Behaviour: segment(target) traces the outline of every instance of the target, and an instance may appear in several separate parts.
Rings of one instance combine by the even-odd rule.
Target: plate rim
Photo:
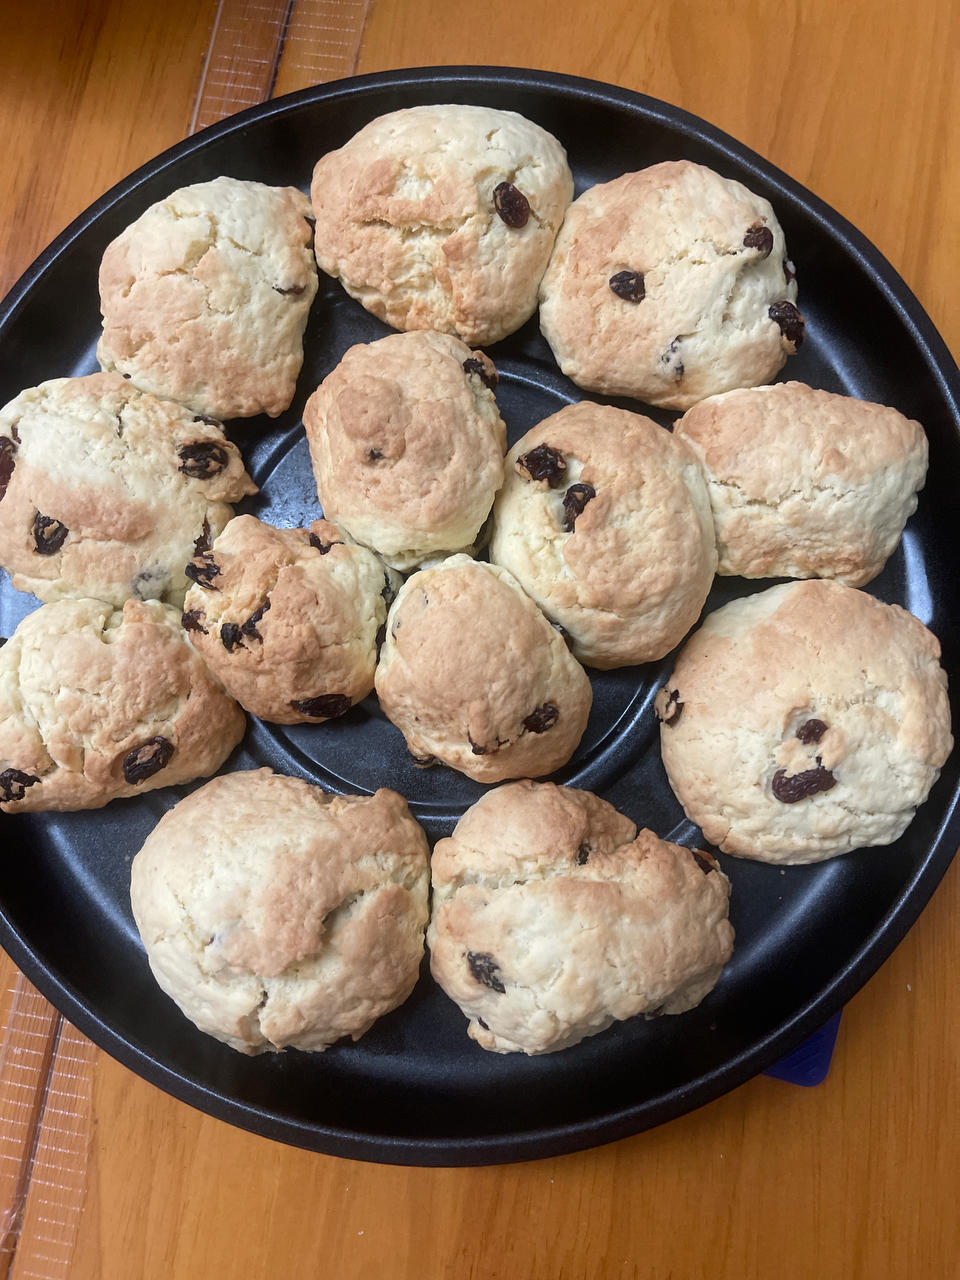
[[[919,917],[956,854],[960,836],[960,787],[948,801],[929,854],[861,947],[811,1001],[757,1041],[693,1083],[599,1117],[502,1135],[447,1139],[418,1139],[356,1132],[297,1119],[233,1098],[177,1072],[87,1008],[80,993],[49,968],[9,919],[0,899],[0,943],[26,976],[57,1009],[103,1050],[153,1085],[208,1114],[263,1136],[327,1154],[385,1163],[424,1166],[478,1166],[557,1156],[614,1141],[676,1118],[726,1094],[766,1069],[819,1027],[874,975]],[[624,87],[552,71],[482,65],[403,67],[334,81],[285,95],[235,114],[162,151],[108,189],[72,221],[23,272],[0,304],[0,329],[11,323],[36,282],[70,249],[74,241],[114,205],[171,167],[220,139],[277,115],[291,115],[320,101],[360,97],[369,90],[475,85],[487,87],[494,81],[534,91],[547,91],[626,109],[707,146],[786,194],[788,199],[807,212],[878,285],[908,331],[960,430],[960,371],[943,337],[904,279],[866,236],[822,199],[733,136],[684,109]]]

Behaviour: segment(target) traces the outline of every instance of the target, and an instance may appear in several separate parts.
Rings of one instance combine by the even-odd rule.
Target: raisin
[[[181,616],[181,624],[184,629],[188,631],[195,631],[204,634],[208,634],[207,629],[201,624],[202,611],[198,609],[183,612]]]
[[[0,773],[0,799],[4,802],[18,801],[22,799],[27,788],[39,782],[41,778],[13,768],[8,768]]]
[[[379,448],[372,448],[367,450],[365,457],[368,462],[381,461],[384,455]]]
[[[689,851],[704,874],[708,875],[713,871],[718,869],[719,865],[713,857],[705,852],[697,849],[690,849]]]
[[[796,736],[799,741],[805,745],[816,744],[821,740],[828,727],[825,723],[818,719],[810,719],[802,724],[797,731]]]
[[[213,417],[205,415],[195,415],[193,421],[198,422],[202,422],[208,425],[214,426],[222,429],[223,423],[219,420]]]
[[[241,625],[240,630],[243,636],[262,641],[262,637],[258,629],[258,624],[265,613],[270,609],[271,605],[270,600],[265,600],[263,604]]]
[[[566,473],[566,462],[562,453],[546,444],[541,444],[518,458],[515,465],[518,472],[536,481],[547,480],[551,487],[557,487]]]
[[[666,704],[664,709],[666,713],[661,718],[661,722],[668,726],[674,726],[678,721],[682,713],[685,704],[679,700],[679,693],[676,689],[669,692]]]
[[[220,589],[213,585],[213,578],[220,575],[221,570],[214,560],[210,552],[201,552],[185,565],[184,573],[186,577],[205,590],[217,591]]]
[[[177,451],[181,462],[179,471],[191,478],[208,479],[218,474],[228,465],[229,457],[227,450],[215,442],[199,441],[192,443],[179,445]]]
[[[774,240],[772,231],[761,222],[756,222],[748,228],[743,240],[743,247],[759,250],[760,258],[764,259],[769,256],[773,248]]]
[[[224,647],[229,653],[239,644],[242,648],[242,635],[241,628],[238,624],[232,623],[225,623],[221,625],[220,634],[221,641]]]
[[[495,208],[502,221],[511,228],[518,229],[526,225],[530,214],[529,200],[511,183],[502,181],[494,190],[493,195]]]
[[[342,694],[328,694],[302,700],[291,701],[290,706],[301,714],[318,719],[330,719],[343,715],[351,708],[352,704],[350,697]]]
[[[645,286],[643,274],[630,270],[623,270],[613,275],[608,281],[609,287],[614,294],[623,300],[633,303],[638,303],[645,298]]]
[[[344,545],[341,541],[323,542],[316,533],[311,532],[309,535],[309,543],[323,555],[327,554],[334,545]]]
[[[577,849],[576,858],[577,865],[586,865],[591,851],[590,845],[586,842],[581,842]]]
[[[438,763],[436,757],[431,755],[419,756],[412,752],[408,752],[411,760],[415,767],[422,769],[426,769],[432,767]]]
[[[552,703],[544,703],[534,709],[522,722],[524,730],[539,734],[546,732],[556,723],[559,717],[559,710]]]
[[[829,790],[835,785],[836,779],[830,771],[822,767],[818,758],[817,767],[789,776],[783,768],[775,773],[772,782],[772,790],[775,798],[786,804],[796,803],[815,794]]]
[[[204,516],[201,532],[194,542],[194,551],[197,555],[210,550],[211,546],[210,527],[208,520]]]
[[[670,367],[670,371],[678,382],[683,379],[685,371],[685,365],[678,355],[681,340],[678,335],[660,354],[659,363]]]
[[[174,753],[174,745],[162,736],[155,736],[127,753],[123,758],[122,769],[125,781],[131,785],[135,785],[151,777],[166,767]]]
[[[489,953],[468,952],[466,957],[472,975],[477,982],[499,993],[505,993],[505,987],[501,977],[499,965]]]
[[[796,307],[790,301],[780,301],[771,305],[768,310],[768,315],[779,327],[783,336],[797,349],[802,345],[805,334],[805,323],[802,316]]]
[[[285,288],[276,286],[273,286],[273,290],[284,296],[296,296],[300,295],[304,292],[306,285],[300,284]]]
[[[499,377],[492,361],[486,358],[486,363],[478,358],[472,356],[464,361],[462,366],[465,373],[477,375],[488,389],[493,390],[498,386]]]
[[[488,748],[474,741],[468,731],[467,737],[470,745],[472,754],[477,755],[482,755],[487,754]]]
[[[571,533],[574,529],[576,520],[582,513],[588,502],[596,496],[596,491],[591,485],[581,483],[571,485],[566,491],[563,498],[563,504],[565,513],[564,530]]]
[[[483,1019],[478,1017],[477,1020],[479,1026],[486,1031],[490,1030],[489,1026]]]
[[[15,467],[15,461],[17,449],[14,441],[7,437],[0,437],[0,501],[4,497]]]
[[[47,556],[55,554],[60,550],[69,533],[67,526],[57,519],[43,515],[37,511],[33,524],[33,533],[36,552],[41,555]]]

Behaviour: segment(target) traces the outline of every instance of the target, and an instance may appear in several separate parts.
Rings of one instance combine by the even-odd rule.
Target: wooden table
[[[65,1029],[52,1063],[69,1083],[74,1057],[84,1123],[78,1213],[53,1250],[44,1234],[50,1194],[40,1174],[55,1168],[61,1127],[48,1101],[21,1225],[14,1224],[12,1275],[115,1280],[281,1276],[358,1280],[625,1277],[797,1280],[960,1277],[960,1127],[954,1114],[960,1083],[960,929],[960,867],[954,866],[903,945],[846,1009],[831,1075],[810,1091],[762,1077],[671,1125],[592,1152],[511,1167],[435,1171],[366,1165],[285,1148],[215,1121],[162,1094]],[[960,350],[960,100],[958,8],[951,0],[844,4],[834,0],[732,0],[726,5],[611,0],[594,10],[568,0],[378,0],[361,8],[364,25],[355,71],[435,63],[490,63],[555,69],[614,82],[673,102],[724,128],[815,191],[865,232],[905,277],[954,351]],[[0,95],[6,195],[0,216],[0,286],[7,288],[51,238],[103,190],[189,131],[217,0],[98,0],[7,6]],[[287,59],[275,81],[284,91],[311,82]],[[14,981],[13,966],[3,957],[2,990]]]

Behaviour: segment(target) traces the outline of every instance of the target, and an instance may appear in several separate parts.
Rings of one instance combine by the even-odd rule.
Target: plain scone
[[[179,189],[150,207],[106,248],[98,273],[104,330],[96,352],[102,368],[128,376],[138,387],[219,419],[281,414],[291,403],[303,358],[302,340],[309,310],[319,284],[311,247],[310,202],[300,190],[221,177]]]
[[[560,410],[529,431],[507,454],[504,483],[495,503],[490,560],[511,572],[551,619],[569,634],[574,655],[589,666],[608,668],[656,660],[671,650],[696,623],[713,581],[717,558],[709,499],[700,466],[691,449],[651,420],[622,409],[583,402]]]
[[[409,107],[374,119],[341,148],[324,155],[315,167],[310,195],[316,217],[315,248],[319,267],[340,281],[349,294],[392,327],[403,330],[427,329],[456,335],[469,344],[488,345],[517,330],[536,310],[538,287],[574,187],[564,149],[550,133],[516,113],[477,106],[444,104]]]
[[[687,160],[663,162],[588,189],[570,206],[541,286],[541,328],[563,372],[581,387],[604,394],[630,396],[660,407],[685,409],[709,395],[735,388],[769,382],[804,339],[804,322],[796,308],[797,287],[781,229],[770,203],[739,183]]]
[[[320,519],[305,529],[277,529],[245,514],[231,520],[206,554],[205,563],[216,575],[202,574],[186,595],[182,620],[191,641],[230,694],[249,712],[274,723],[320,722],[343,714],[370,692],[388,606],[400,584],[399,576],[388,570],[372,551],[351,542],[339,528]]]
[[[459,555],[412,575],[401,589],[388,615],[387,633],[374,681],[383,712],[401,731],[413,756],[425,762],[441,761],[482,783],[551,773],[569,760],[585,729],[593,696],[589,679],[559,634],[507,570]]]
[[[936,637],[906,610],[830,580],[810,580],[777,586],[733,602],[712,613],[681,650],[671,677],[656,698],[663,761],[670,784],[688,817],[700,826],[706,839],[728,853],[774,863],[813,863],[859,847],[891,844],[902,834],[929,792],[952,748],[946,678]]]
[[[523,780],[486,793],[460,819],[451,837],[437,842],[432,859],[434,907],[428,934],[432,975],[469,1020],[468,1034],[486,1050],[540,1054],[569,1047],[619,1021],[639,1015],[680,1014],[696,1006],[711,991],[732,951],[733,931],[728,918],[729,883],[713,858],[661,840],[649,830],[641,830],[602,799],[589,792]]]
[[[306,403],[303,417],[317,488],[325,518],[347,530],[359,542],[376,550],[392,567],[405,572],[430,557],[468,550],[475,544],[502,480],[506,430],[491,389],[496,383],[496,370],[488,357],[465,346],[459,339],[440,333],[418,332],[399,334],[351,347]]]
[[[225,438],[221,424],[203,419],[180,405],[139,391],[119,375],[101,373],[78,378],[55,379],[24,391],[0,411],[0,562],[11,574],[13,585],[48,602],[66,597],[103,599],[119,607],[130,596],[181,604],[187,584],[184,570],[198,537],[218,534],[233,514],[231,503],[257,491],[235,446]]]
[[[699,458],[706,476],[719,547],[719,574],[748,577],[832,578],[858,588],[876,577],[897,545],[926,477],[928,446],[922,426],[891,408],[789,382],[763,387],[731,391],[696,404],[674,427],[675,436],[686,441]]]
[[[0,651],[0,808],[4,811],[94,809],[114,800],[208,776],[217,770],[243,735],[246,719],[240,707],[225,692],[186,640],[176,611],[156,601],[130,600],[119,611],[97,600],[65,600],[43,606],[25,617]]]
[[[220,776],[191,794],[164,815],[134,859],[131,871],[131,905],[152,971],[162,989],[201,1030],[248,1055],[290,1047],[319,1052],[346,1035],[358,1040],[377,1018],[404,1002],[416,983],[424,948],[428,888],[427,841],[400,794],[382,788],[371,797],[331,795],[305,782],[263,769]]]

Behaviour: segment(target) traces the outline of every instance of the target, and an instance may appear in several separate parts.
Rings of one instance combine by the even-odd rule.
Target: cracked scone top
[[[591,792],[523,780],[489,791],[462,816],[451,837],[438,842],[432,855],[433,912],[427,936],[433,977],[469,1019],[468,1034],[486,1050],[538,1054],[566,1048],[618,1021],[639,1015],[678,1014],[695,1007],[711,991],[732,951],[733,931],[728,919],[729,883],[713,858],[661,840],[650,830],[643,830]]]
[[[492,390],[498,376],[491,360],[450,335],[420,332],[399,334],[351,347],[306,403],[303,417],[319,497],[325,517],[348,531],[359,542],[376,550],[392,567],[406,571],[429,557],[468,550],[475,544],[502,480],[506,433]]]
[[[894,409],[812,388],[796,381],[764,387],[731,391],[696,404],[674,426],[674,435],[687,441],[703,465],[716,527],[720,574],[748,577],[833,578],[850,586],[862,586],[877,575],[896,546],[925,480],[928,450],[923,428]]]
[[[130,596],[159,599],[180,605],[187,583],[184,571],[198,537],[221,530],[233,514],[232,503],[256,491],[237,448],[225,438],[221,424],[201,418],[180,405],[140,392],[118,374],[102,374],[53,380],[24,391],[0,411],[0,562],[11,574],[14,587],[50,601],[65,597],[92,597],[120,605]]]
[[[731,603],[711,614],[681,650],[673,674],[656,698],[663,762],[671,785],[687,816],[701,827],[706,839],[728,853],[775,863],[808,864],[863,846],[886,845],[901,835],[928,794],[952,748],[946,676],[939,662],[941,646],[917,618],[900,608],[828,579],[785,584]]]
[[[402,732],[414,757],[440,760],[479,782],[549,774],[569,761],[585,729],[592,700],[591,683],[562,638],[510,574],[498,567],[457,555],[411,576],[400,590],[387,618],[387,633],[374,680],[382,711]]]
[[[370,693],[387,610],[400,581],[369,549],[349,542],[339,528],[320,519],[306,529],[276,529],[248,515],[232,519],[208,551],[200,555],[196,582],[187,593],[182,621],[191,640],[227,690],[248,711],[268,721],[287,724],[334,719]]]
[[[583,402],[560,410],[529,431],[507,454],[504,484],[495,502],[490,559],[510,571],[550,618],[562,625],[569,635],[576,658],[589,665],[604,668],[657,660],[675,646],[696,622],[713,581],[716,562],[713,523],[703,475],[692,450],[650,419],[621,409]]]
[[[538,286],[574,188],[564,149],[550,133],[516,113],[469,105],[423,105],[394,112],[370,122],[343,147],[322,157],[315,167],[311,191],[316,220],[315,248],[318,264],[371,312],[398,330],[430,329],[457,335],[470,344],[492,344],[519,328],[536,311]]]
[[[128,600],[121,611],[97,600],[65,600],[43,606],[23,619],[0,652],[0,808],[4,811],[97,809],[111,801],[214,774],[243,735],[246,718],[186,641],[177,612],[159,602]]]
[[[300,190],[221,177],[179,189],[149,208],[106,248],[98,273],[104,330],[96,352],[102,368],[129,376],[137,386],[218,418],[248,417],[262,413],[275,417],[290,405],[303,359],[302,337],[318,282],[311,246],[310,203]]]
[[[570,206],[541,286],[541,328],[563,372],[581,387],[605,394],[630,396],[660,407],[685,409],[707,396],[733,388],[769,382],[804,339],[804,323],[795,305],[797,290],[782,231],[769,202],[707,168],[685,160],[664,162],[590,188]]]
[[[248,1055],[290,1047],[320,1052],[345,1035],[357,1040],[380,1016],[404,1002],[416,983],[424,948],[428,888],[427,841],[400,794],[381,788],[372,797],[330,795],[304,781],[261,770],[223,775],[197,790],[164,815],[132,862],[131,906],[153,973],[162,989],[201,1030]]]

